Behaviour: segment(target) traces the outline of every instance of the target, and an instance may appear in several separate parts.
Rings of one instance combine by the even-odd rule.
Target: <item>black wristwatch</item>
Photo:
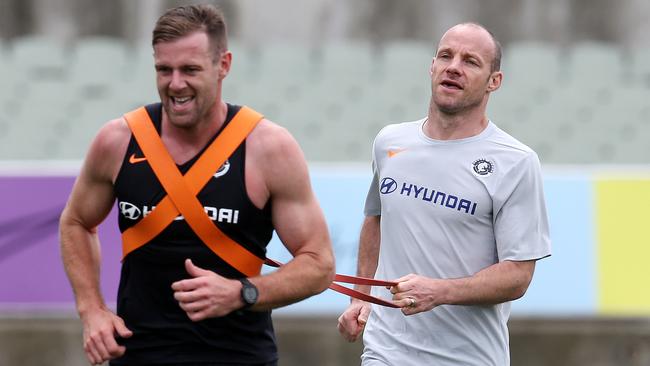
[[[241,295],[244,305],[241,309],[246,309],[252,306],[257,302],[259,294],[257,287],[250,282],[247,278],[240,278],[239,280],[242,284]]]

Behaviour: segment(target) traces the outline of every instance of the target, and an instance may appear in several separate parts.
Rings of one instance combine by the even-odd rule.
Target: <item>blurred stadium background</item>
[[[646,264],[650,249],[650,213],[650,3],[646,0],[457,0],[335,0],[293,1],[234,0],[213,2],[224,9],[229,23],[233,68],[224,85],[224,97],[228,102],[249,105],[293,132],[310,162],[313,183],[328,219],[340,273],[354,273],[363,200],[370,178],[370,147],[375,134],[387,123],[414,120],[425,115],[430,94],[428,70],[437,41],[446,28],[461,21],[478,21],[488,26],[504,44],[504,86],[490,97],[489,116],[498,125],[536,150],[543,164],[554,255],[538,264],[536,276],[526,296],[514,303],[511,324],[512,365],[650,365],[650,268]],[[56,227],[57,220],[89,142],[102,123],[140,105],[157,100],[149,36],[156,18],[167,8],[187,1],[0,0],[0,271],[0,365],[84,365],[81,330],[59,258]],[[328,291],[305,302],[276,311],[275,317],[282,365],[358,365],[361,344],[347,344],[337,334],[335,324],[348,299]],[[100,229],[103,243],[103,289],[106,299],[114,305],[119,267],[119,242],[113,213]],[[286,261],[288,256],[276,239],[269,248],[269,256]]]

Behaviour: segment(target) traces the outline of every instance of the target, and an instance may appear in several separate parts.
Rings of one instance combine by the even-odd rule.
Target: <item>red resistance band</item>
[[[395,305],[393,302],[367,294],[357,290],[346,287],[336,283],[331,283],[329,289],[333,290],[342,294],[368,302],[388,307],[399,308],[399,306]],[[373,286],[382,286],[389,287],[396,286],[397,282],[386,281],[348,275],[336,274],[333,282],[339,282],[353,284]],[[270,258],[267,258],[265,262],[266,265],[274,267],[279,267],[283,264]]]

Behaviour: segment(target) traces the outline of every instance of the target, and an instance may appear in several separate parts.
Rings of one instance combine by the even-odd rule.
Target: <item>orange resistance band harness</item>
[[[124,115],[128,125],[148,162],[167,194],[155,207],[153,211],[136,224],[122,233],[123,259],[130,253],[149,242],[161,232],[180,214],[184,216],[186,222],[209,249],[234,268],[248,277],[260,275],[262,264],[278,267],[282,264],[270,259],[261,259],[227,236],[210,220],[196,196],[219,168],[246,138],[264,116],[247,107],[243,106],[233,119],[209,146],[185,175],[181,174],[157,132],[145,108],[141,107]],[[371,296],[356,290],[333,283],[329,287],[338,292],[367,301],[385,306],[396,307],[392,302]],[[334,281],[347,283],[376,286],[393,286],[397,283],[337,274]]]

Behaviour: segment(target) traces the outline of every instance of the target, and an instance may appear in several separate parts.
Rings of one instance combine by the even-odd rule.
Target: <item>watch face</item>
[[[242,293],[244,300],[247,304],[253,304],[257,301],[258,293],[256,288],[254,287],[245,286]]]

